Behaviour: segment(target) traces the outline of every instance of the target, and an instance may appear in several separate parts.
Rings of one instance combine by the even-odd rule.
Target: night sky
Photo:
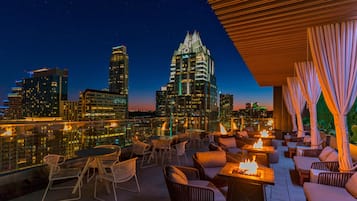
[[[69,69],[69,99],[77,100],[80,92],[88,88],[95,89],[103,89],[108,87],[108,72],[111,50],[112,46],[127,45],[129,57],[129,110],[155,110],[155,91],[168,82],[171,58],[174,51],[184,39],[188,30],[191,34],[195,30],[199,32],[203,43],[210,50],[215,62],[216,75],[219,92],[226,93],[232,93],[234,97],[235,109],[243,107],[246,102],[253,102],[257,101],[271,109],[272,105],[272,87],[259,87],[242,60],[236,49],[211,9],[206,0],[115,0],[111,1],[77,0],[70,1],[60,0],[35,1],[29,0],[2,1],[0,8],[0,64],[2,72],[0,78],[0,100],[6,99],[15,81],[28,76],[27,71],[45,67],[54,67],[65,68]]]

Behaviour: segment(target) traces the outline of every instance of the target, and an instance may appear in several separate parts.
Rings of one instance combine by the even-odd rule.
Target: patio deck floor
[[[292,159],[284,157],[284,151],[286,151],[288,147],[279,146],[279,163],[273,164],[270,166],[274,169],[275,175],[275,185],[266,187],[267,201],[306,201],[306,199],[302,187],[296,183],[297,179],[293,171],[294,167]],[[117,191],[118,200],[123,201],[170,201],[169,196],[164,179],[161,166],[148,167],[150,168],[137,168],[137,174],[141,189],[141,193],[134,193],[119,189]],[[53,201],[62,199],[72,197],[71,190],[67,189],[68,190],[53,190],[48,193],[46,201]],[[84,185],[82,188],[82,196],[81,200],[86,201],[90,201],[95,200],[93,196],[94,188],[94,179],[87,184],[84,180]],[[34,192],[12,200],[13,201],[36,201],[41,200],[44,190],[43,188],[42,190]],[[105,188],[100,185],[101,187],[98,192],[99,197],[108,201],[114,200],[113,194],[108,194],[105,192]],[[188,163],[184,165],[192,165],[192,154],[198,151],[203,151],[207,150],[207,145],[203,145],[202,148],[188,150]],[[135,190],[135,182],[127,184]]]

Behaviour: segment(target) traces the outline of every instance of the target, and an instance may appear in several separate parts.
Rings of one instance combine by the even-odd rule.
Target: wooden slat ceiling
[[[328,24],[350,20],[357,18],[357,0],[208,0],[209,3],[249,69],[260,86],[280,86],[285,83],[287,76],[294,76],[294,62],[301,61],[312,60],[307,45],[307,27],[319,25]]]

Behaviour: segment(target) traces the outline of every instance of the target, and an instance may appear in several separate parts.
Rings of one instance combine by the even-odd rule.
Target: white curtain
[[[294,109],[292,103],[290,92],[287,86],[285,84],[282,86],[283,98],[284,102],[287,110],[291,117],[292,124],[293,128],[292,131],[297,131],[296,120],[296,114]]]
[[[319,146],[321,140],[319,131],[317,127],[317,114],[316,105],[319,99],[321,92],[321,88],[312,62],[297,62],[294,64],[301,91],[307,102],[310,114],[310,123],[311,143],[311,147],[316,150]]]
[[[289,89],[291,97],[293,107],[295,111],[297,120],[298,131],[297,136],[300,137],[304,137],[305,133],[304,134],[304,129],[301,114],[305,106],[306,101],[305,100],[302,94],[299,83],[298,79],[295,77],[287,77],[287,85]]]
[[[357,21],[350,21],[337,24],[326,25],[308,28],[308,36],[312,54],[313,60],[325,100],[328,107],[334,117],[335,128],[336,130],[337,146],[339,153],[339,159],[340,171],[349,171],[352,167],[352,162],[350,152],[346,116],[356,99],[357,91]]]

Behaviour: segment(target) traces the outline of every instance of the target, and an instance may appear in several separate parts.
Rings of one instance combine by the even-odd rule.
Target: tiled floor
[[[275,172],[275,185],[266,187],[267,201],[306,201],[302,187],[292,182],[290,174],[290,171],[294,168],[293,163],[291,158],[285,158],[284,153],[288,148],[280,146],[279,149],[280,156],[279,157],[279,163],[271,165]],[[161,167],[159,166],[156,166],[142,169],[138,168],[137,173],[142,192],[138,193],[134,193],[118,189],[117,192],[118,200],[123,201],[170,201],[164,180]],[[93,197],[94,182],[92,181],[88,183],[85,183],[82,189],[82,201],[90,201],[95,200]],[[47,201],[58,200],[72,196],[69,190],[58,190],[56,191],[50,191],[46,200]],[[44,189],[12,200],[13,201],[37,201],[41,200]],[[99,196],[109,201],[114,200],[113,194],[106,194],[104,188],[99,189]],[[189,151],[188,156],[189,161],[187,165],[192,165],[191,156],[197,150],[206,150],[207,145],[203,147],[198,149],[193,149]],[[135,188],[135,184],[131,182],[130,187]]]

